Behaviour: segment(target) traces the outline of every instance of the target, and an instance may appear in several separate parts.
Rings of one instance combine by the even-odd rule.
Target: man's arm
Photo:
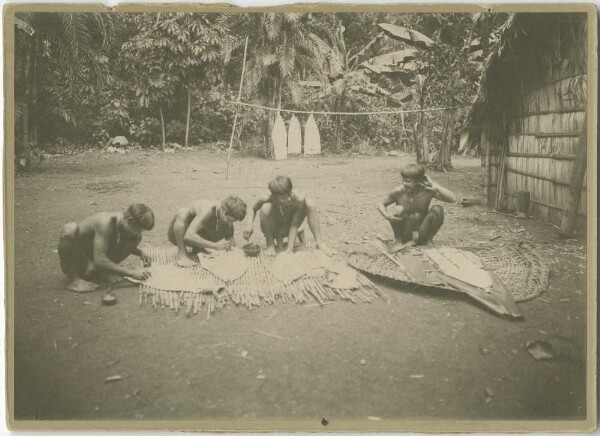
[[[268,196],[264,196],[258,199],[253,205],[250,212],[246,230],[243,233],[243,237],[247,240],[249,240],[253,232],[253,225],[256,215],[263,205],[272,201],[270,195]]]
[[[201,249],[201,248],[220,249],[222,244],[212,242],[202,238],[199,234],[206,226],[206,222],[210,219],[211,211],[210,209],[202,214],[196,215],[188,227],[185,233],[184,238],[185,245],[191,247]]]
[[[387,207],[392,204],[396,202],[396,198],[404,192],[403,186],[399,186],[389,193],[378,206],[378,210],[383,217],[387,220],[392,221],[398,221],[398,218],[392,215],[387,212]]]
[[[135,275],[136,271],[120,266],[108,258],[107,254],[110,240],[113,235],[113,229],[110,222],[102,222],[95,225],[95,233],[93,243],[93,260],[94,266],[98,271],[103,272],[110,273],[122,276],[131,276]]]
[[[133,250],[132,254],[138,256],[142,260],[144,268],[145,267],[147,267],[151,265],[152,261],[151,256],[149,255],[143,250],[138,247],[137,247]]]
[[[436,192],[435,199],[442,201],[449,203],[453,203],[457,200],[454,195],[451,191],[435,182],[434,182],[429,176],[425,175],[427,181],[425,185],[427,189],[432,189]]]

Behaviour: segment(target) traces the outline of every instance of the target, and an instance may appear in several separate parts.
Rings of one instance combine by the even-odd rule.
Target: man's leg
[[[437,233],[441,227],[444,221],[444,211],[442,207],[438,205],[434,205],[429,211],[425,217],[418,230],[419,237],[418,235],[417,245],[433,245],[433,238]]]
[[[266,255],[275,255],[275,237],[277,234],[278,243],[283,243],[283,238],[281,238],[275,215],[276,212],[271,203],[265,203],[262,207],[259,213],[260,224],[261,230],[266,239],[267,246]]]
[[[176,215],[172,220],[169,227],[167,235],[170,242],[179,248],[176,258],[177,265],[184,267],[192,266],[196,264],[194,260],[190,258],[186,248],[184,238],[190,222],[181,222],[181,219]]]
[[[315,203],[311,200],[307,199],[306,202],[306,214],[309,228],[311,231],[315,240],[316,247],[324,252],[328,255],[332,255],[333,251],[326,245],[322,239],[318,214],[318,211]]]
[[[412,240],[412,230],[408,219],[404,219],[399,222],[390,222],[391,226],[393,230],[395,241],[399,244],[403,244]]]
[[[63,228],[59,239],[58,250],[62,272],[70,279],[66,289],[76,292],[88,292],[96,290],[98,286],[82,278],[92,271],[91,262],[87,257],[79,238],[79,229],[77,223],[68,223]]]

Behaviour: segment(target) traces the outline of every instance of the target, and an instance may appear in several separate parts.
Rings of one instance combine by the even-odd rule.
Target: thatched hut
[[[512,210],[517,209],[517,193],[525,191],[530,193],[530,214],[559,225],[564,213],[572,204],[574,173],[581,163],[576,156],[585,143],[587,48],[587,15],[583,13],[520,13],[511,16],[501,30],[501,37],[486,60],[481,79],[479,93],[470,113],[470,127],[480,127],[483,174],[483,203],[494,208]],[[583,223],[586,211],[585,182],[582,189],[574,194],[579,197],[577,212],[579,224]],[[585,172],[585,153],[583,168]]]

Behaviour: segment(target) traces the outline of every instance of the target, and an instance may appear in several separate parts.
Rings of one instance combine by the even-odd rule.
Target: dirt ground
[[[518,220],[476,207],[462,208],[459,204],[445,205],[446,223],[435,241],[445,244],[488,242],[492,245],[528,239],[553,263],[549,287],[542,298],[519,304],[525,320],[517,321],[496,316],[475,302],[451,293],[423,293],[411,287],[399,287],[375,281],[387,297],[368,304],[338,301],[322,307],[305,307],[292,303],[265,306],[253,311],[240,307],[227,307],[207,320],[202,315],[186,318],[182,314],[138,305],[138,287],[124,286],[115,291],[119,304],[109,307],[100,305],[101,291],[82,295],[66,291],[55,248],[61,225],[98,211],[122,209],[131,202],[145,202],[155,210],[157,226],[143,238],[145,243],[165,245],[168,221],[177,208],[194,198],[220,198],[235,193],[250,203],[264,190],[272,175],[290,174],[297,190],[318,201],[323,231],[331,246],[341,252],[352,249],[345,241],[391,235],[391,230],[375,209],[377,201],[400,180],[399,170],[411,157],[328,156],[275,162],[249,157],[233,157],[229,180],[225,180],[225,154],[183,150],[175,154],[135,151],[122,156],[93,152],[48,160],[37,171],[16,177],[15,216],[15,418],[20,419],[322,419],[513,419],[585,419],[586,331],[585,245],[580,241],[559,242],[555,227],[533,220]],[[454,191],[459,198],[478,194],[481,169],[476,159],[455,159],[455,172],[432,174],[433,179]],[[548,340],[560,355],[552,361],[534,360],[524,347],[531,340]],[[122,381],[104,383],[107,376],[121,375]],[[252,330],[274,333],[284,339],[266,336]],[[241,226],[236,227],[236,239],[241,243]],[[255,241],[261,235],[255,222]]]

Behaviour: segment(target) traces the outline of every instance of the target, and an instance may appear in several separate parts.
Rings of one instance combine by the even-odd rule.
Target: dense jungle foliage
[[[228,148],[235,112],[240,111],[233,146],[240,151],[271,157],[270,130],[277,112],[236,105],[246,43],[248,52],[240,101],[264,106],[307,111],[349,112],[373,112],[406,109],[454,108],[448,111],[360,116],[316,115],[324,151],[345,153],[402,150],[415,152],[419,161],[435,164],[441,148],[456,149],[464,117],[475,94],[484,61],[506,14],[278,13],[240,13],[218,14],[179,13],[111,14],[87,13],[24,13],[17,16],[15,28],[15,134],[17,155],[63,147],[78,149],[106,146],[114,136],[125,136],[133,147],[164,147],[174,143],[192,147]],[[288,121],[292,114],[282,111],[283,118]],[[297,114],[302,125],[307,114]],[[437,162],[437,166],[452,166],[449,162]]]

